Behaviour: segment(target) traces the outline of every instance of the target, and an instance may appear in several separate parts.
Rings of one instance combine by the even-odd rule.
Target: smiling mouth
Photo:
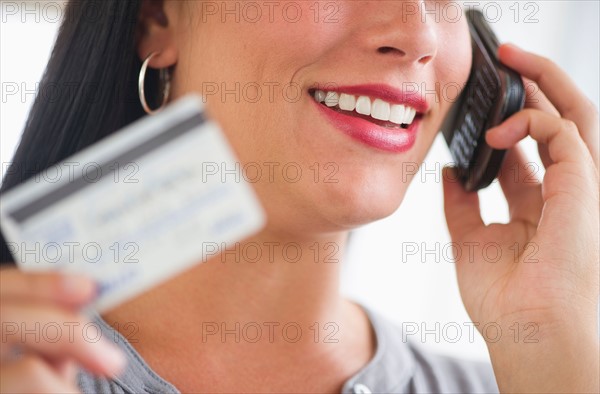
[[[310,89],[309,93],[314,100],[334,111],[346,115],[364,119],[373,123],[381,127],[392,129],[408,129],[415,119],[420,119],[423,115],[410,106],[402,104],[393,104],[379,98],[372,98],[368,96],[359,96],[331,91],[326,91],[315,89]]]

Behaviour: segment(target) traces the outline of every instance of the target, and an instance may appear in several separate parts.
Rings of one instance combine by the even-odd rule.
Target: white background
[[[401,208],[392,216],[354,232],[347,259],[344,264],[342,291],[351,297],[386,315],[400,324],[404,322],[431,331],[423,338],[426,345],[440,352],[484,360],[488,356],[482,339],[477,335],[472,342],[469,337],[468,317],[461,303],[452,262],[446,259],[449,239],[443,214],[441,187],[439,180],[439,164],[451,161],[444,142],[438,137],[424,165],[426,171],[417,175]],[[599,2],[592,1],[480,1],[501,40],[513,42],[524,48],[552,58],[572,76],[582,90],[598,105],[599,95]],[[16,148],[28,111],[34,99],[36,82],[40,80],[59,26],[56,10],[43,4],[53,2],[28,2],[27,7],[34,12],[11,15],[7,12],[9,3],[16,4],[23,10],[22,2],[2,1],[0,11],[1,18],[0,37],[0,79],[3,87],[0,111],[0,159],[2,163],[2,175]],[[498,185],[493,185],[481,193],[482,213],[486,222],[507,221],[507,208]],[[532,161],[539,162],[533,142],[527,141],[525,147]],[[416,254],[403,253],[401,243],[415,243],[419,250]],[[17,94],[12,94],[16,82],[18,90]],[[412,337],[421,342],[420,334]],[[426,255],[425,249],[434,251]],[[457,334],[456,327],[463,327]],[[440,248],[435,252],[436,242]]]

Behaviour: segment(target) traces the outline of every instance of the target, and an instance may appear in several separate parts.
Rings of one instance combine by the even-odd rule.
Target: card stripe
[[[105,162],[99,166],[100,170],[100,174],[95,180],[91,181],[82,175],[63,185],[41,196],[27,204],[7,214],[17,223],[21,223],[31,217],[71,194],[96,183],[110,173],[109,169],[114,168],[116,163],[120,168],[149,153],[169,142],[179,137],[203,124],[206,120],[201,113],[197,113],[192,116],[178,123],[169,129],[136,146],[131,149],[120,154],[114,158]]]

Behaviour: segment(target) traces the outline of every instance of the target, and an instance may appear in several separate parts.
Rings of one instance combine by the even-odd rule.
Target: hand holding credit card
[[[88,169],[72,176],[63,176],[52,182],[35,177],[4,194],[0,200],[1,228],[18,267],[26,271],[60,271],[85,274],[98,282],[99,294],[92,307],[103,312],[202,261],[211,253],[259,231],[265,223],[264,212],[250,185],[243,178],[229,175],[238,168],[234,154],[217,124],[205,118],[201,97],[191,95],[177,101],[158,114],[144,118],[55,165],[56,169],[75,166]],[[227,169],[227,175],[214,169]]]

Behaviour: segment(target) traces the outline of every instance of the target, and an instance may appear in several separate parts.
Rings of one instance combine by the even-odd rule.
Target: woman
[[[120,332],[116,343],[86,341],[78,330],[86,321],[78,311],[94,297],[94,285],[84,278],[42,274],[24,274],[10,267],[2,270],[1,292],[3,332],[1,375],[2,392],[64,392],[76,390],[103,392],[341,392],[598,392],[598,112],[563,71],[550,61],[508,45],[500,48],[500,60],[537,84],[524,109],[486,134],[490,146],[511,150],[504,165],[527,169],[516,144],[528,134],[538,142],[546,173],[542,184],[531,183],[527,171],[503,172],[500,181],[510,207],[511,223],[485,226],[479,214],[477,193],[465,193],[448,169],[444,173],[445,207],[449,229],[455,243],[498,241],[506,249],[520,245],[516,261],[512,250],[494,265],[460,256],[456,264],[462,299],[474,323],[519,328],[535,326],[538,343],[525,343],[506,335],[488,342],[493,368],[431,355],[403,341],[401,331],[373,312],[340,297],[338,290],[340,264],[315,263],[309,253],[292,265],[276,252],[270,262],[265,252],[258,262],[210,260],[95,319],[108,334],[111,326]],[[399,206],[408,185],[398,175],[404,162],[422,162],[452,101],[441,94],[440,87],[466,83],[472,61],[467,22],[422,20],[423,3],[361,1],[328,3],[290,2],[263,4],[262,17],[245,3],[186,2],[154,0],[71,2],[41,86],[75,83],[77,87],[56,101],[37,99],[12,165],[20,167],[5,179],[3,190],[142,116],[135,85],[143,59],[154,72],[145,76],[152,86],[145,93],[153,110],[163,100],[157,69],[171,74],[171,101],[192,92],[205,93],[209,115],[219,122],[242,163],[295,163],[307,171],[313,164],[335,163],[335,182],[316,182],[312,176],[293,183],[277,175],[253,184],[269,218],[265,229],[245,241],[263,245],[296,242],[303,250],[337,244],[340,258],[350,229],[390,215]],[[34,327],[36,322],[71,323],[75,335],[53,342],[6,334],[7,321]],[[239,328],[250,322],[261,324],[265,333],[257,342],[239,340]],[[386,105],[403,104],[416,113],[385,122]],[[279,327],[291,321],[310,333],[292,342]],[[335,342],[312,337],[329,322],[334,322]],[[535,245],[537,264],[525,264],[525,244]],[[407,101],[402,91],[408,83],[421,87],[415,99]],[[235,92],[237,84],[255,89],[251,93]]]

